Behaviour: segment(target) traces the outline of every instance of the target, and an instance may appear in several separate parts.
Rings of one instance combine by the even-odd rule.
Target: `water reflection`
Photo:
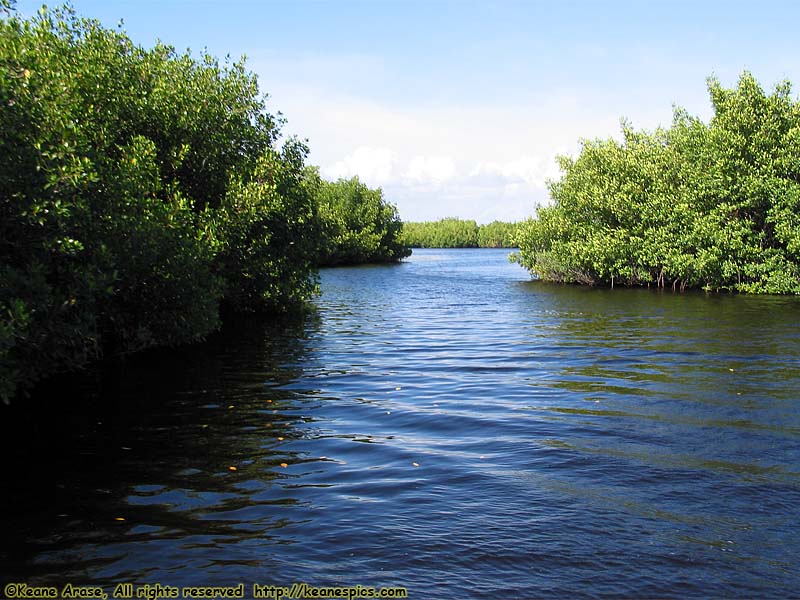
[[[6,576],[38,584],[72,582],[114,583],[122,578],[165,577],[173,584],[197,579],[191,573],[200,571],[207,582],[215,564],[232,560],[229,546],[270,539],[273,530],[289,525],[285,508],[301,502],[283,492],[281,483],[312,467],[316,459],[293,443],[306,435],[310,412],[309,397],[287,388],[302,375],[310,337],[320,323],[314,315],[278,323],[251,319],[230,321],[223,332],[205,344],[176,352],[164,351],[106,365],[79,378],[63,378],[40,390],[29,402],[15,404],[3,422],[3,460],[15,475],[7,483],[2,506],[6,521],[0,557]],[[215,555],[220,545],[226,545],[226,559]]]

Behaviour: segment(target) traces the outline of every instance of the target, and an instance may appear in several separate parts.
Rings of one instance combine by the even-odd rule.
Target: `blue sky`
[[[560,176],[554,160],[558,153],[576,154],[581,138],[617,136],[621,116],[640,129],[669,124],[674,103],[706,119],[712,116],[704,81],[713,74],[730,87],[746,68],[768,89],[784,78],[800,85],[800,46],[795,42],[800,19],[800,3],[756,2],[442,1],[306,1],[73,0],[77,12],[114,27],[123,18],[125,31],[137,42],[148,47],[158,38],[180,49],[207,50],[218,57],[247,55],[249,68],[258,74],[262,90],[270,95],[270,109],[287,117],[286,132],[309,140],[310,160],[330,179],[358,174],[369,185],[383,187],[386,198],[397,205],[403,220],[424,220],[455,216],[483,221],[523,219],[549,200],[544,180]],[[18,10],[31,15],[42,3],[20,0]]]

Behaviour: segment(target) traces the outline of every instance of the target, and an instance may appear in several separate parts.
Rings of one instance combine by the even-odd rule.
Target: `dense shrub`
[[[408,222],[403,224],[403,238],[406,244],[412,247],[435,248],[465,248],[484,247],[507,248],[513,247],[514,235],[517,225],[513,223],[495,221],[486,225],[479,225],[473,220],[464,220],[456,218],[446,218],[438,221],[426,222]]]
[[[356,178],[331,182],[321,180],[312,170],[307,176],[316,190],[322,231],[319,261],[320,266],[332,266],[345,264],[395,262],[409,255],[410,251],[400,238],[403,226],[395,207],[384,200],[382,189],[371,189]]]
[[[219,210],[206,212],[209,228],[216,247],[215,270],[224,281],[225,303],[238,312],[281,311],[304,302],[316,288],[316,259],[319,243],[319,225],[314,191],[305,178],[303,161],[307,151],[303,145],[291,139],[280,153],[271,150],[264,153],[246,178],[238,177],[232,181]]]
[[[279,123],[268,114],[254,76],[240,63],[222,65],[209,55],[197,59],[160,44],[149,51],[133,44],[123,32],[105,29],[94,21],[78,18],[71,10],[43,11],[30,20],[20,19],[4,1],[0,23],[0,348],[0,397],[7,400],[18,390],[53,372],[76,367],[101,354],[127,352],[158,344],[176,344],[200,338],[219,325],[218,308],[223,297],[238,310],[279,309],[305,300],[314,287],[313,273],[318,227],[313,194],[303,176],[306,147],[292,140],[277,150]]]
[[[651,285],[683,289],[687,287],[760,293],[800,293],[800,105],[791,98],[790,84],[782,83],[768,96],[749,73],[744,73],[735,89],[725,89],[714,79],[708,80],[714,115],[708,125],[678,109],[670,129],[639,133],[623,123],[623,141],[587,141],[576,159],[560,158],[563,177],[549,186],[554,204],[537,210],[537,217],[522,225],[517,236],[521,263],[542,279],[602,285]]]
[[[403,239],[410,247],[459,248],[478,247],[478,226],[475,220],[464,220],[456,218],[446,218],[438,221],[426,222],[409,222],[403,224]]]
[[[479,226],[478,237],[478,246],[483,248],[487,247],[494,248],[509,248],[514,247],[514,241],[516,232],[517,224],[513,223],[498,221],[494,221],[486,225]]]

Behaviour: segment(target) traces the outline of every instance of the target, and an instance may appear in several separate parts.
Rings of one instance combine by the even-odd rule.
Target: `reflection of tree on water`
[[[695,293],[674,294],[670,292],[641,289],[607,290],[534,282],[526,285],[531,295],[518,297],[527,300],[533,295],[541,298],[542,312],[522,311],[536,319],[529,331],[534,340],[548,339],[555,344],[554,351],[569,357],[564,367],[587,377],[617,375],[636,381],[697,383],[697,376],[725,375],[738,364],[749,363],[749,374],[757,373],[767,383],[777,377],[785,379],[800,376],[800,356],[786,354],[795,347],[793,317],[800,306],[796,298],[747,296]]]
[[[304,457],[291,449],[291,441],[304,435],[296,426],[310,401],[299,389],[286,389],[302,375],[311,337],[320,325],[315,313],[276,320],[252,316],[229,320],[223,330],[201,345],[149,353],[126,361],[104,364],[81,375],[56,379],[36,390],[34,397],[6,408],[2,423],[2,456],[7,474],[2,502],[5,521],[0,554],[6,577],[31,583],[114,580],[120,573],[151,569],[155,565],[171,568],[170,540],[180,539],[199,563],[187,566],[183,576],[192,581],[191,568],[219,558],[211,555],[215,545],[233,537],[241,544],[249,537],[261,539],[285,523],[282,507],[297,502],[270,482],[288,477],[291,470],[280,466],[298,464]]]

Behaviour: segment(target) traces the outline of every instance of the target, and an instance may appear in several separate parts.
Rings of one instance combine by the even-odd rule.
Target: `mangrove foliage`
[[[316,175],[316,186],[320,220],[322,229],[320,255],[317,262],[321,266],[334,266],[346,264],[395,262],[410,255],[411,251],[400,239],[403,226],[395,207],[385,201],[381,188],[371,189],[354,177],[348,180],[341,179],[335,182],[320,180]],[[315,179],[315,171],[310,171],[309,178]]]
[[[56,372],[79,367],[94,358],[198,340],[219,326],[221,305],[237,311],[283,311],[302,306],[315,290],[317,263],[398,259],[406,254],[397,242],[401,226],[395,210],[381,196],[356,181],[327,183],[306,165],[306,144],[291,138],[279,143],[282,120],[269,113],[255,77],[241,62],[219,61],[208,54],[196,57],[160,43],[149,50],[134,44],[123,31],[104,28],[98,22],[78,17],[71,9],[42,10],[30,20],[18,16],[9,0],[0,0],[0,321],[0,398],[7,400],[36,381]]]
[[[478,247],[501,248],[509,248],[514,247],[514,240],[517,224],[499,221],[495,221],[486,225],[478,225],[476,221],[453,218],[446,218],[438,221],[422,222],[407,222],[403,224],[403,239],[406,245],[413,247],[426,248],[474,248]]]
[[[522,224],[516,238],[520,249],[519,262],[544,280],[599,285],[651,285],[675,289],[698,288],[756,293],[800,294],[800,104],[792,99],[790,83],[780,83],[767,95],[752,75],[745,72],[734,89],[726,89],[715,79],[709,79],[708,88],[715,113],[708,124],[676,108],[671,127],[650,132],[636,131],[623,122],[622,140],[585,141],[577,158],[560,157],[563,178],[549,184],[553,204],[538,209],[537,218]]]

